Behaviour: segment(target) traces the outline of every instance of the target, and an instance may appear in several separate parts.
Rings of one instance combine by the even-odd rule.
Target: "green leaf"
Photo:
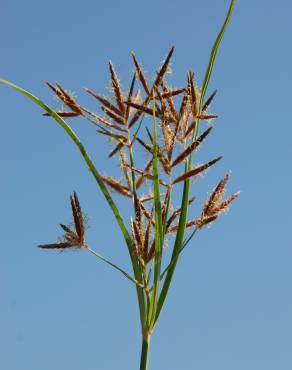
[[[177,263],[184,237],[186,227],[188,206],[189,195],[190,183],[190,179],[187,179],[184,183],[183,195],[182,199],[181,212],[178,225],[178,230],[177,232],[169,268],[167,272],[161,292],[158,300],[157,309],[155,320],[156,323],[164,303],[167,296],[168,292]]]
[[[131,276],[125,271],[118,266],[107,259],[94,250],[89,247],[86,248],[86,249],[98,258],[107,264],[114,268],[120,272],[127,278],[132,282],[138,286],[144,289],[144,286],[138,281]]]
[[[166,275],[158,301],[155,322],[156,322],[158,318],[168,293],[169,289],[176,266],[180,252],[183,247],[184,237],[186,227],[188,206],[190,183],[190,179],[186,179],[184,182],[184,186],[181,207],[182,210],[180,215],[178,229],[169,268]],[[231,0],[231,1],[225,20],[218,34],[211,51],[202,86],[199,108],[199,114],[201,111],[205,96],[213,70],[214,64],[217,54],[220,45],[228,24],[230,20],[235,6],[236,0]],[[199,130],[199,118],[194,121],[195,128],[193,136],[193,140],[195,141]],[[192,162],[192,152],[186,164],[185,170],[186,172],[191,170]]]
[[[205,96],[208,86],[213,70],[214,64],[218,51],[220,45],[223,38],[225,32],[232,16],[233,11],[235,6],[236,0],[232,0],[229,7],[225,20],[218,34],[214,44],[212,48],[208,63],[203,82],[202,86],[200,102],[200,110],[201,110]]]
[[[195,228],[194,230],[188,238],[189,239],[184,240],[183,244],[179,251],[179,255],[180,255],[187,245],[191,240],[195,234],[199,229],[200,228]],[[173,261],[168,264],[168,265],[161,274],[160,279],[161,280],[163,279],[166,273],[172,265],[174,261]]]
[[[53,117],[58,124],[62,127],[76,145],[79,150],[89,169],[93,175],[98,185],[111,209],[114,215],[122,233],[127,245],[133,268],[135,277],[137,281],[142,281],[142,277],[140,268],[134,254],[134,249],[131,238],[118,209],[105,185],[91,159],[78,137],[68,124],[56,113],[47,105],[38,98],[20,87],[10,82],[0,78],[0,83],[9,86],[13,88],[37,104]],[[139,304],[141,323],[144,322],[145,310],[145,302],[144,291],[139,287],[137,287],[137,292]]]
[[[153,286],[148,314],[148,324],[151,328],[155,321],[157,303],[159,294],[160,275],[162,258],[163,246],[163,230],[162,215],[160,195],[160,188],[158,168],[158,157],[157,134],[157,127],[155,111],[155,98],[153,98],[153,162],[152,166],[153,180],[154,204],[155,218],[155,244],[154,267],[154,275]]]

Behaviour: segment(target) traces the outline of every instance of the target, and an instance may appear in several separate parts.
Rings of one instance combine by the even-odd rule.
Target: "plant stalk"
[[[142,344],[141,355],[140,366],[140,370],[148,370],[149,359],[150,349],[150,342],[151,336],[149,335],[145,338],[143,335]]]

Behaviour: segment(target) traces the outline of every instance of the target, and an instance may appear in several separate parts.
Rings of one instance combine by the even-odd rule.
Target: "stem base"
[[[141,356],[140,365],[140,370],[148,370],[149,359],[150,347],[150,334],[147,339],[143,337],[142,344]]]

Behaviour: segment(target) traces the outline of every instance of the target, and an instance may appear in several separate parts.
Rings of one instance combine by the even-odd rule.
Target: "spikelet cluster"
[[[113,64],[109,61],[109,71],[113,96],[108,98],[100,95],[89,88],[85,89],[100,105],[102,115],[97,114],[80,105],[66,91],[60,84],[47,84],[69,111],[56,111],[60,116],[67,118],[81,116],[95,124],[97,133],[109,138],[113,146],[108,154],[109,158],[118,157],[123,181],[107,176],[101,176],[106,186],[120,195],[129,198],[133,205],[134,212],[130,222],[130,227],[136,254],[143,265],[147,265],[154,255],[155,248],[152,236],[155,227],[154,202],[152,191],[145,195],[145,189],[152,189],[153,176],[152,169],[154,148],[153,131],[145,123],[147,117],[152,121],[154,114],[158,123],[159,139],[155,146],[160,169],[161,200],[162,218],[166,234],[176,232],[178,228],[177,221],[181,213],[181,208],[173,207],[171,199],[173,188],[177,185],[189,179],[193,179],[221,160],[221,156],[211,159],[206,163],[185,169],[185,164],[213,130],[213,125],[198,133],[199,122],[214,120],[217,116],[209,112],[210,106],[216,94],[215,90],[205,101],[201,101],[201,93],[195,82],[194,74],[190,71],[187,75],[186,86],[179,88],[171,88],[166,80],[174,48],[172,47],[162,65],[157,71],[152,84],[146,76],[139,61],[133,52],[132,57],[135,68],[128,91],[123,91]],[[218,218],[221,212],[237,197],[237,193],[224,200],[222,198],[230,174],[228,173],[215,189],[208,200],[204,203],[203,208],[199,217],[187,221],[186,228],[201,228]],[[85,247],[84,230],[79,203],[76,194],[71,199],[75,225],[74,231],[63,225],[61,226],[65,232],[65,242],[60,244],[41,245],[42,248],[68,248],[72,246]],[[134,147],[149,154],[143,167],[135,165],[132,155]],[[189,199],[189,205],[194,201],[195,197]],[[145,187],[146,181],[149,187]]]

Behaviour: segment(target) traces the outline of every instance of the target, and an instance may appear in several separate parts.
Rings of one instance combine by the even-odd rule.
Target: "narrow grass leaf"
[[[179,228],[177,233],[172,255],[171,262],[171,266],[168,270],[165,278],[162,290],[159,297],[155,321],[157,321],[158,318],[164,303],[167,296],[168,292],[178,259],[180,249],[181,249],[184,237],[187,214],[188,203],[190,184],[190,179],[186,179],[184,182],[184,187],[181,207],[182,211],[179,221]],[[230,20],[235,6],[236,0],[231,0],[230,6],[227,13],[224,23],[219,32],[215,42],[212,49],[207,68],[203,82],[199,106],[199,111],[201,111],[205,95],[212,73],[214,64],[219,47],[228,24]],[[186,165],[186,169],[190,169],[191,163],[191,157],[190,160]],[[194,138],[196,139],[197,132],[194,131]],[[197,123],[196,131],[199,129],[198,124]]]
[[[143,284],[142,284],[134,278],[121,268],[94,250],[89,247],[87,247],[87,250],[101,260],[112,267],[120,272],[128,279],[133,283],[139,287],[144,289],[144,288]]]
[[[39,99],[27,91],[16,85],[4,79],[0,79],[0,83],[4,84],[13,88],[31,100],[42,108],[53,117],[56,122],[62,127],[76,145],[79,150],[89,169],[93,175],[99,187],[111,209],[119,226],[127,245],[133,268],[136,280],[138,281],[142,281],[142,273],[134,254],[133,247],[133,242],[117,207],[105,185],[99,173],[94,165],[85,148],[75,133],[68,124],[47,105]],[[142,324],[144,322],[145,310],[145,299],[143,290],[138,287],[137,290],[138,302],[139,300],[140,318]]]
[[[150,327],[154,324],[155,320],[157,306],[157,302],[159,294],[160,272],[161,268],[162,254],[163,234],[162,213],[160,195],[159,177],[158,166],[158,157],[157,134],[157,126],[155,112],[155,99],[153,99],[153,161],[152,165],[153,181],[154,206],[155,224],[155,244],[154,267],[154,275],[153,288],[151,294],[150,304],[148,314],[148,324]]]

